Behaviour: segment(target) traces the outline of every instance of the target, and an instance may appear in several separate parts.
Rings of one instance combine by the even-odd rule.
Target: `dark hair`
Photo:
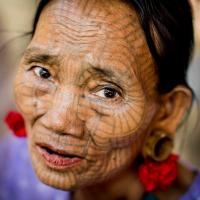
[[[186,76],[193,47],[193,29],[191,8],[188,1],[189,0],[127,0],[126,1],[129,5],[133,6],[139,16],[140,22],[144,31],[149,48],[157,66],[157,70],[159,78],[159,82],[158,89],[160,93],[164,94],[170,91],[176,86],[181,84],[189,87],[186,80]],[[51,0],[41,0],[36,13],[33,26],[33,34],[34,34],[37,24],[40,15],[43,9]]]

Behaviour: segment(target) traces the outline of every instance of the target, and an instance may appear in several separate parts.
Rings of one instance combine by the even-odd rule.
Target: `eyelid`
[[[98,80],[93,79],[91,81],[90,79],[87,83],[90,89],[91,90],[95,90],[97,89],[98,91],[98,88],[102,88],[100,89],[108,87],[115,89],[121,93],[125,92],[124,91],[122,87],[118,84],[110,80],[104,79],[96,79]]]
[[[49,67],[43,66],[40,64],[33,64],[30,66],[29,67],[27,71],[31,71],[35,69],[36,68],[40,68],[48,71],[50,75],[51,76],[47,79],[45,80],[49,80],[52,81],[53,80],[53,76],[51,71],[50,71]],[[43,79],[43,78],[35,74],[37,73],[33,72],[35,75],[36,76],[41,79]]]
[[[123,88],[121,86],[114,82],[108,81],[106,79],[105,83],[106,81],[105,87],[110,87],[118,91],[121,95],[121,97],[124,92]]]
[[[47,65],[41,63],[33,62],[28,65],[28,70],[32,70],[33,68],[38,67],[46,69],[46,70],[50,71],[50,67]]]
[[[119,95],[119,96],[123,97],[123,92],[121,88],[114,85],[110,85],[106,84],[108,85],[98,85],[93,91],[93,93],[95,93],[107,88],[110,88],[116,90],[116,91]]]
[[[103,88],[101,89],[94,94],[101,97],[105,96],[104,95],[104,93],[102,96],[101,91],[102,93],[104,89],[108,89],[107,88]],[[117,95],[117,96],[113,98],[118,98],[116,97],[121,96],[119,92],[118,91],[114,89],[116,91]],[[98,93],[99,93],[99,94],[98,95]]]
[[[56,75],[55,70],[53,69],[49,66],[45,64],[34,62],[32,63],[28,66],[28,67],[27,71],[31,71],[33,68],[38,67],[48,70],[52,77],[55,77]]]
[[[119,105],[124,102],[125,98],[124,94],[119,89],[119,87],[117,90],[115,86],[105,85],[102,87],[97,86],[97,90],[96,88],[94,92],[92,92],[93,97],[95,97],[95,99],[91,98],[96,102],[97,102],[101,103],[99,104],[102,105],[102,103],[107,106],[115,106]],[[115,97],[111,98],[106,97],[98,95],[99,94],[95,94],[98,92],[102,92],[100,91],[106,88],[108,88],[115,89],[117,93]]]

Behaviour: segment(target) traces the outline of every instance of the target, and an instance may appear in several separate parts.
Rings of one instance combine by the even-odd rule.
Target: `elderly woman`
[[[190,107],[192,100],[192,92],[186,82],[186,73],[193,42],[193,32],[190,8],[187,0],[163,1],[135,0],[131,1],[111,0],[42,0],[35,17],[32,40],[25,51],[20,63],[14,87],[17,106],[24,119],[28,138],[28,144],[33,167],[40,180],[50,186],[66,191],[71,191],[68,198],[75,200],[96,199],[111,200],[126,199],[130,200],[137,199],[190,199],[194,189],[199,182],[199,177],[194,173],[177,162],[177,157],[172,155],[173,139],[177,129]]]

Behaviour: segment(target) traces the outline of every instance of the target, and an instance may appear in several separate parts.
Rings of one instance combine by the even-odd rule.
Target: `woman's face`
[[[25,118],[28,134],[29,147],[33,165],[39,178],[47,184],[62,189],[71,189],[85,186],[102,181],[113,176],[129,166],[139,152],[140,148],[156,110],[156,77],[154,64],[145,40],[144,35],[135,12],[124,3],[114,0],[110,1],[104,0],[100,1],[90,0],[84,1],[74,0],[70,1],[54,0],[42,11],[34,36],[22,58],[16,79],[15,86],[16,103]]]

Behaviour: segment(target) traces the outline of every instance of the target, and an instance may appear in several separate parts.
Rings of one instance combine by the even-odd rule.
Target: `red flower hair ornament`
[[[15,111],[10,111],[7,115],[4,120],[10,130],[12,131],[15,136],[20,137],[25,137],[27,136],[25,126],[24,120],[21,114]]]
[[[144,187],[146,192],[151,192],[157,189],[165,189],[173,183],[177,177],[177,164],[178,156],[172,154],[172,155],[169,156],[167,160],[160,162],[153,161],[147,160],[139,167],[139,178]]]

